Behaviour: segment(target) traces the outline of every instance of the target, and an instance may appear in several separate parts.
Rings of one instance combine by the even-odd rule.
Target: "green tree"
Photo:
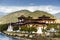
[[[33,17],[29,16],[28,15],[27,19],[33,19]]]
[[[19,30],[19,27],[15,26],[13,26],[13,30]]]
[[[34,32],[32,31],[36,32],[37,31],[36,27],[29,27],[27,31],[30,33]]]
[[[7,30],[8,26],[8,24],[0,24],[0,31],[2,31],[2,32]]]
[[[21,31],[27,31],[28,29],[26,26],[22,26],[20,30]]]
[[[57,29],[57,24],[48,24],[47,27],[47,29],[53,28]]]
[[[36,27],[31,27],[23,26],[23,28],[22,26],[20,30],[23,31],[27,31],[28,33],[32,33],[33,31],[36,32],[37,31]]]

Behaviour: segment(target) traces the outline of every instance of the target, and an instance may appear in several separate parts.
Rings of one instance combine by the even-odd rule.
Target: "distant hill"
[[[1,18],[0,19],[0,24],[4,24],[12,22],[17,22],[19,20],[17,18],[22,15],[27,16],[25,17],[30,16],[34,18],[34,19],[39,17],[43,15],[50,16],[48,17],[54,18],[54,16],[46,12],[42,11],[37,11],[39,10],[32,12],[31,12],[27,10],[20,10],[22,11],[17,11],[9,14]]]
[[[5,13],[1,12],[0,13],[0,18],[4,16],[5,15],[7,15]]]
[[[56,23],[60,23],[60,19],[56,19]]]
[[[60,13],[58,13],[54,14],[55,17],[59,19],[60,19]]]
[[[60,13],[57,13],[53,15],[55,16],[57,20],[56,19],[56,23],[60,23]]]

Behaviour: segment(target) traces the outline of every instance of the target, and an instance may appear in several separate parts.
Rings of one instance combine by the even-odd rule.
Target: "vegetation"
[[[46,30],[50,30],[48,29],[53,28],[57,30],[57,31],[54,35],[53,33],[53,37],[60,37],[60,25],[58,28],[57,24],[48,24],[48,26]]]
[[[23,28],[22,26],[20,30],[23,31],[30,33],[34,32],[32,31],[36,32],[37,31],[36,27],[31,27],[23,26]]]
[[[15,26],[13,26],[13,30],[16,31],[14,30],[19,30],[19,27]]]
[[[27,10],[22,10],[20,11],[14,12],[7,15],[1,18],[0,19],[0,23],[3,24],[4,24],[12,22],[17,22],[18,21],[18,17],[21,17],[19,16],[24,15],[26,17],[30,18],[30,20],[33,16],[33,18],[37,18],[43,15],[50,16],[48,17],[54,18],[54,16],[46,12],[42,11],[38,11],[38,10],[34,12],[31,12]],[[27,17],[30,16],[32,17]]]
[[[57,24],[48,24],[47,27],[48,25],[47,29],[53,28],[57,29]]]
[[[0,27],[0,31],[4,31],[7,30],[8,26],[7,24],[1,24]]]

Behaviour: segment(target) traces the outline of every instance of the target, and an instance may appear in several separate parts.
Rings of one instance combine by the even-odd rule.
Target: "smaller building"
[[[55,23],[55,19],[53,19],[47,16],[43,15],[44,16],[39,17],[40,22],[46,23],[49,24]]]

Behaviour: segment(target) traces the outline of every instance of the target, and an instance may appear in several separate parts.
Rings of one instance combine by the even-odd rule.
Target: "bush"
[[[8,26],[8,24],[0,24],[0,31],[4,31],[7,30]]]
[[[22,31],[26,31],[30,33],[34,32],[32,31],[36,32],[37,31],[36,27],[31,27],[23,26],[23,28],[22,26],[20,30]]]
[[[19,27],[15,26],[13,26],[13,30],[16,31],[14,30],[19,30]]]
[[[57,29],[57,24],[48,24],[47,27],[47,29],[53,28]]]

